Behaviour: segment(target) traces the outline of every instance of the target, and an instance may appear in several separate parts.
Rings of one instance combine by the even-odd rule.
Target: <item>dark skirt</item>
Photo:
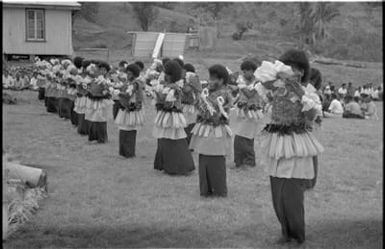
[[[115,120],[118,113],[119,112],[120,104],[119,100],[114,100],[113,109],[113,119]]]
[[[227,197],[226,171],[226,165],[225,156],[212,156],[199,154],[199,175],[200,195],[205,197],[210,196],[214,196]]]
[[[286,178],[270,177],[272,196],[273,206],[277,217],[281,225],[281,229],[283,237],[288,240],[293,239],[300,243],[304,242],[305,238],[305,222],[304,217],[305,213],[304,206],[304,192],[306,188],[306,180],[304,179]]]
[[[75,126],[79,125],[78,124],[78,115],[74,110],[74,101],[71,100],[71,107],[70,105],[71,111],[70,110],[71,123]]]
[[[56,113],[58,112],[57,105],[57,99],[54,97],[47,97],[47,107],[46,105],[47,112]]]
[[[195,168],[192,156],[188,148],[188,145],[186,139],[180,139],[176,140],[161,138],[163,139],[158,139],[158,145],[156,154],[154,162],[154,169],[160,170],[164,170],[166,173],[176,175],[185,175],[189,173],[195,169]]]
[[[89,131],[88,125],[89,127],[89,121],[87,120],[85,120],[85,114],[77,114],[78,120],[78,128],[77,130],[80,135],[88,135],[88,129]]]
[[[195,123],[191,123],[193,124],[190,124],[184,129],[187,135],[186,139],[189,146],[191,140],[192,134],[191,132],[195,125]]]
[[[135,157],[136,138],[137,132],[136,130],[129,131],[121,130],[119,132],[119,155],[120,155],[127,158]]]
[[[88,138],[89,141],[96,141],[99,143],[105,143],[108,141],[107,132],[107,122],[99,122],[89,121]]]
[[[41,100],[45,99],[45,88],[41,87],[39,87],[38,95],[38,99]]]
[[[59,117],[67,119],[71,119],[71,111],[73,103],[70,99],[66,98],[60,98],[58,99],[59,105]]]
[[[45,95],[44,102],[46,108],[47,106],[48,97],[46,97]]]
[[[256,165],[255,161],[254,140],[255,139],[248,139],[248,138],[237,135],[235,135],[234,140],[234,162],[236,167],[239,167],[243,165],[251,166],[255,166]]]

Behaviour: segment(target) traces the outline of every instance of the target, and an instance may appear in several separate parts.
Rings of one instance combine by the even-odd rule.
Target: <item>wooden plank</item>
[[[157,41],[156,41],[152,56],[153,60],[155,58],[158,58],[161,50],[162,46],[165,36],[165,34],[164,33],[160,33],[158,36]]]

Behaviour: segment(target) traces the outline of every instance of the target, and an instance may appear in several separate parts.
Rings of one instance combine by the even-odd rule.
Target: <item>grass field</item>
[[[108,124],[109,143],[100,145],[88,145],[86,137],[79,136],[68,120],[64,121],[56,115],[46,113],[43,103],[38,102],[36,92],[17,92],[13,95],[19,99],[18,105],[3,105],[3,148],[21,162],[42,164],[48,173],[49,197],[42,201],[41,207],[35,216],[7,241],[3,243],[4,248],[136,248],[144,247],[236,248],[292,248],[293,244],[279,246],[273,243],[280,236],[280,227],[272,207],[269,180],[258,160],[260,148],[256,145],[258,167],[240,171],[228,169],[227,176],[229,195],[224,199],[206,199],[199,197],[198,171],[187,177],[173,177],[154,170],[153,163],[156,147],[156,141],[151,134],[154,116],[154,109],[148,100],[145,107],[147,118],[144,128],[139,131],[137,139],[137,158],[127,160],[118,156],[118,130],[111,120]],[[380,121],[356,120],[339,120],[325,119],[321,130],[316,133],[326,150],[320,157],[320,172],[316,188],[306,193],[305,201],[307,242],[302,248],[348,249],[355,248],[369,249],[382,248],[383,232],[382,228],[383,150],[383,113],[382,102],[378,102]],[[323,72],[339,82],[351,76],[355,84],[375,75],[382,77],[382,65],[376,64],[371,68],[362,70],[323,66]],[[192,59],[192,63],[199,63],[199,70],[206,74],[202,60]],[[224,60],[205,59],[205,64],[224,63]],[[232,155],[227,156],[227,166],[232,166]],[[239,66],[228,61],[227,65],[234,70]]]

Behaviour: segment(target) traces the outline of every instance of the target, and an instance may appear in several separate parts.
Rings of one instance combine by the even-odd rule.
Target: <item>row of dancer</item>
[[[200,195],[205,196],[227,196],[226,173],[226,159],[234,133],[235,164],[239,166],[245,164],[255,166],[253,138],[256,134],[256,125],[264,116],[269,121],[260,133],[265,161],[270,178],[274,209],[282,227],[282,243],[294,239],[301,243],[305,240],[303,199],[305,187],[310,180],[315,180],[317,175],[318,155],[324,150],[312,133],[312,129],[321,112],[321,104],[314,88],[309,83],[310,66],[304,51],[290,50],[273,63],[265,61],[258,68],[250,60],[240,65],[244,75],[237,81],[240,94],[235,108],[236,116],[232,130],[230,126],[230,111],[233,106],[233,100],[229,86],[230,76],[227,68],[222,65],[214,65],[209,68],[208,87],[202,88],[197,73],[185,71],[181,60],[155,61],[151,67],[141,75],[136,64],[124,65],[119,72],[110,72],[109,64],[88,61],[74,62],[77,74],[70,63],[67,67],[62,63],[64,72],[62,78],[75,83],[66,85],[78,90],[73,104],[77,119],[77,127],[88,131],[89,139],[105,143],[107,139],[106,129],[109,107],[115,98],[113,117],[120,129],[119,146],[129,156],[135,155],[135,146],[136,130],[144,123],[143,98],[146,87],[154,97],[156,115],[153,134],[157,141],[157,149],[154,162],[154,168],[172,174],[187,174],[195,169],[191,153],[193,151],[199,154],[199,175]],[[45,74],[49,85],[45,94],[49,95],[49,86],[57,84],[57,71],[54,77],[51,72]],[[47,109],[51,102],[48,96]],[[42,71],[50,67],[46,66]]]

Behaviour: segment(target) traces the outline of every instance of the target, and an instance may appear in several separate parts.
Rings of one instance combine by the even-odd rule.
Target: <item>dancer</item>
[[[108,141],[107,128],[107,120],[109,117],[109,107],[114,103],[110,98],[111,96],[108,89],[108,83],[105,77],[110,69],[110,66],[105,62],[100,62],[97,66],[94,64],[90,64],[86,70],[89,71],[89,75],[92,79],[89,87],[88,94],[88,98],[86,103],[85,120],[89,120],[88,131],[88,142],[96,141],[99,143],[105,143]]]
[[[87,71],[88,66],[92,63],[91,62],[87,60],[83,60],[81,64],[80,74],[76,81],[77,85],[77,97],[75,101],[75,105],[74,110],[77,114],[78,120],[78,128],[77,130],[78,134],[83,135],[88,135],[89,123],[85,118],[86,106],[88,98],[87,96],[88,92],[88,86],[90,82],[91,84],[92,79],[89,75],[89,71]]]
[[[191,138],[192,134],[191,131],[194,127],[197,115],[197,110],[196,105],[198,100],[198,96],[199,96],[202,90],[198,75],[195,72],[195,68],[190,64],[184,64],[184,70],[183,75],[184,83],[182,89],[183,94],[182,97],[182,103],[183,113],[185,117],[187,122],[187,126],[185,129],[187,136],[187,141],[189,145]]]
[[[306,86],[309,75],[309,63],[304,51],[289,50],[274,63],[264,61],[256,71],[255,76],[262,83],[258,91],[262,95],[272,92],[269,98],[271,104],[270,123],[266,125],[261,135],[263,139],[262,147],[268,172],[270,176],[273,206],[281,226],[282,236],[277,242],[284,243],[294,239],[300,244],[305,241],[304,200],[304,193],[307,181],[315,177],[313,157],[319,155],[324,149],[311,132],[316,118],[321,112],[321,104],[316,92],[309,92]]]
[[[156,101],[157,115],[155,120],[155,124],[153,132],[154,136],[158,139],[158,145],[154,163],[154,168],[158,170],[163,170],[169,174],[186,175],[195,169],[195,168],[192,156],[189,150],[184,129],[187,125],[185,118],[182,112],[182,105],[181,100],[182,96],[182,92],[179,81],[182,79],[182,69],[176,61],[169,61],[164,65],[165,81],[163,82],[159,82],[157,86],[153,87],[156,93]]]
[[[262,124],[261,120],[263,117],[262,110],[263,106],[262,99],[259,95],[256,87],[257,81],[254,75],[257,65],[251,61],[244,61],[240,67],[243,74],[238,79],[239,96],[236,106],[236,117],[233,124],[233,131],[235,135],[234,140],[234,158],[235,168],[239,168],[242,166],[254,167],[256,165],[255,160],[254,139]]]
[[[232,104],[232,99],[230,91],[226,86],[229,80],[229,74],[225,67],[221,65],[213,65],[209,70],[209,83],[208,88],[203,89],[198,103],[199,113],[197,117],[197,122],[192,131],[192,136],[190,144],[190,148],[199,154],[199,175],[200,195],[205,197],[212,196],[227,196],[226,171],[226,163],[225,156],[231,147],[231,140],[232,132],[229,126],[229,111]]]
[[[128,158],[135,157],[135,153],[136,141],[137,130],[144,124],[144,117],[142,108],[143,92],[141,84],[137,79],[140,73],[140,68],[135,64],[131,64],[126,67],[126,74],[120,77],[124,80],[124,85],[121,89],[119,96],[119,110],[115,122],[119,127],[119,154],[124,157]]]

